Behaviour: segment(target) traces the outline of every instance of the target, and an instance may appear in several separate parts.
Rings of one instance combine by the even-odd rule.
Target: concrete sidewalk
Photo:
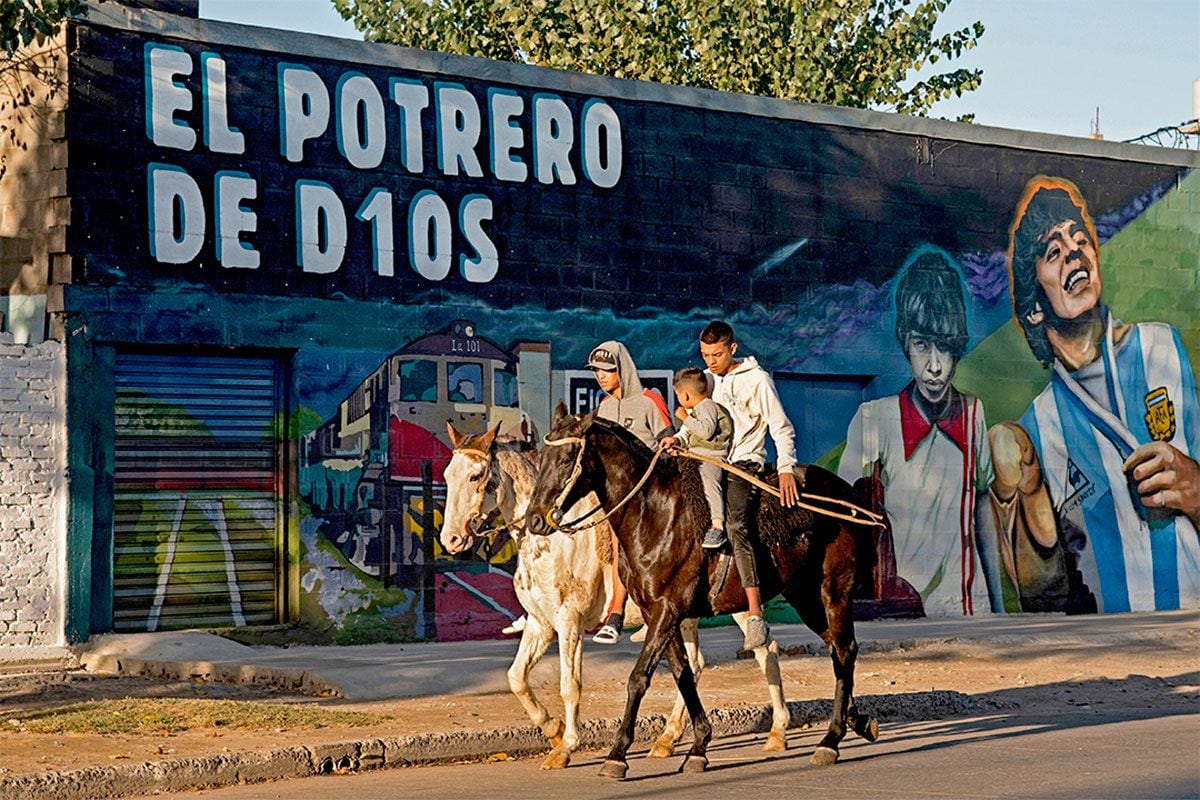
[[[504,640],[339,647],[277,647],[245,646],[206,632],[107,635],[94,638],[81,654],[81,664],[90,671],[176,679],[198,679],[271,686],[294,691],[364,700],[456,694],[482,694],[508,691],[506,672],[517,650],[518,636]],[[982,647],[1087,648],[1127,642],[1200,636],[1200,611],[1178,611],[1069,617],[1059,614],[990,616],[965,619],[884,620],[855,623],[862,652],[879,652],[939,643],[967,643]],[[588,678],[625,678],[641,645],[624,640],[616,646],[585,645]],[[735,660],[742,634],[734,625],[700,630],[701,645],[709,665]],[[821,643],[803,624],[776,624],[771,631],[782,649],[801,647],[816,651]],[[558,661],[554,645],[532,673],[531,683],[557,680]]]

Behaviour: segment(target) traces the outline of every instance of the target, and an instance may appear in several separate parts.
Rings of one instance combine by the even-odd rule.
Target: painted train
[[[441,554],[428,528],[440,525],[444,470],[452,450],[446,430],[447,420],[463,432],[480,433],[498,425],[502,434],[534,440],[538,426],[534,419],[549,415],[550,345],[522,341],[511,352],[478,335],[472,322],[458,319],[443,329],[409,342],[384,360],[339,403],[336,414],[303,438],[301,460],[301,492],[322,522],[320,530],[356,568],[391,585],[404,586],[420,582],[425,563]],[[516,554],[506,537],[478,554],[494,564],[510,562]],[[524,408],[537,408],[531,416]]]

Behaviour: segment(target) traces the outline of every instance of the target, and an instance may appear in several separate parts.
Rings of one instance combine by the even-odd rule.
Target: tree
[[[975,45],[985,29],[981,22],[935,37],[935,23],[952,0],[620,0],[331,0],[341,15],[363,32],[367,40],[599,74],[925,116],[936,101],[972,91],[981,84],[982,71],[959,68],[929,76],[905,87],[911,71],[957,57]]]
[[[49,36],[60,21],[70,14],[80,14],[86,11],[86,0],[5,0],[0,6],[0,45],[10,59],[18,48],[29,44],[37,37]]]

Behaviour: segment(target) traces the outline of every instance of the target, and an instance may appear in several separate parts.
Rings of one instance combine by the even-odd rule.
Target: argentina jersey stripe
[[[1170,336],[1163,336],[1170,328],[1155,324],[1133,325],[1128,344],[1118,356],[1118,372],[1125,402],[1121,416],[1140,444],[1153,441],[1146,418],[1146,399],[1153,390],[1164,388],[1168,390],[1167,397],[1179,398],[1179,383],[1173,380],[1180,370],[1179,357]],[[1154,609],[1179,608],[1179,573],[1175,516],[1151,519],[1146,523],[1153,567]],[[1169,386],[1163,384],[1164,379],[1171,381]],[[1131,484],[1131,493],[1137,489]]]
[[[1119,452],[1090,423],[1086,410],[1062,384],[1054,382],[1051,392],[1060,422],[1057,441],[1048,444],[1063,452],[1063,490],[1055,499],[1060,518],[1072,522],[1086,534],[1086,551],[1090,551],[1098,580],[1094,583],[1085,568],[1086,562],[1080,564],[1081,571],[1095,593],[1101,610],[1109,612],[1130,611],[1132,606],[1127,578],[1139,553],[1126,554],[1127,544],[1119,532],[1138,524],[1132,513],[1132,505],[1125,497],[1128,508],[1123,507],[1119,493],[1127,493]],[[1148,562],[1148,551],[1143,557]]]
[[[1166,388],[1166,397],[1172,400],[1176,429],[1169,443],[1194,460],[1200,451],[1200,414],[1197,403],[1194,377],[1180,335],[1172,327],[1159,323],[1147,323],[1137,326],[1143,334],[1140,365],[1146,377],[1143,384],[1147,395],[1139,401],[1131,398],[1130,403],[1140,403],[1142,407],[1129,409],[1130,417],[1137,416],[1140,427],[1136,432],[1142,442],[1152,440],[1146,417],[1150,412],[1146,406],[1150,393],[1160,388]],[[1171,528],[1156,529],[1151,523],[1151,539],[1155,547],[1170,548],[1175,568],[1175,605],[1160,605],[1159,608],[1194,607],[1200,604],[1200,543],[1195,528],[1186,516],[1175,515],[1170,518]],[[1164,604],[1173,598],[1162,597]]]

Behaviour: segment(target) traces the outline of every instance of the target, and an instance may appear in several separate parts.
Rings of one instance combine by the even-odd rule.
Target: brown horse
[[[627,682],[627,702],[622,723],[600,775],[624,779],[639,706],[656,667],[665,653],[693,724],[694,742],[681,768],[686,772],[704,771],[711,727],[700,701],[678,627],[684,619],[743,611],[747,602],[736,569],[723,569],[719,558],[706,554],[699,544],[710,521],[697,470],[691,462],[659,459],[640,490],[632,492],[650,466],[653,453],[622,427],[591,415],[572,417],[558,413],[541,455],[539,476],[526,513],[528,531],[540,535],[576,527],[577,519],[564,519],[572,505],[588,492],[594,492],[611,517],[620,545],[619,570],[631,596],[648,620],[648,636]],[[830,728],[814,752],[812,763],[825,765],[837,762],[839,745],[849,727],[871,742],[878,736],[877,721],[857,712],[852,697],[857,644],[854,634],[851,599],[855,578],[857,540],[868,528],[801,509],[787,509],[771,499],[757,503],[756,515],[760,541],[757,553],[763,598],[782,594],[806,623],[830,647],[836,684]],[[797,481],[804,492],[855,502],[854,489],[819,467],[797,467]]]
[[[541,765],[546,769],[566,767],[580,742],[578,722],[582,689],[584,631],[598,625],[611,597],[610,528],[606,521],[581,528],[575,535],[557,534],[546,537],[517,534],[518,558],[512,586],[528,618],[514,661],[508,672],[509,685],[533,721],[544,732],[554,748]],[[464,435],[448,423],[447,429],[455,450],[444,472],[447,492],[441,541],[448,552],[460,552],[472,547],[491,512],[498,511],[504,520],[522,520],[538,474],[530,449],[522,443],[497,438],[495,429],[483,435]],[[789,716],[783,696],[775,643],[758,649],[754,653],[767,681],[772,710],[772,727],[763,748],[767,750],[785,750]],[[531,688],[528,675],[557,635],[559,641],[560,691],[564,711],[562,721],[552,716]],[[669,758],[688,721],[685,702],[680,695],[650,756]],[[705,664],[697,636],[697,620],[689,619],[680,626],[692,670],[698,678]],[[599,507],[596,498],[588,493],[568,514],[581,515]],[[746,614],[734,614],[735,621],[744,626]]]

